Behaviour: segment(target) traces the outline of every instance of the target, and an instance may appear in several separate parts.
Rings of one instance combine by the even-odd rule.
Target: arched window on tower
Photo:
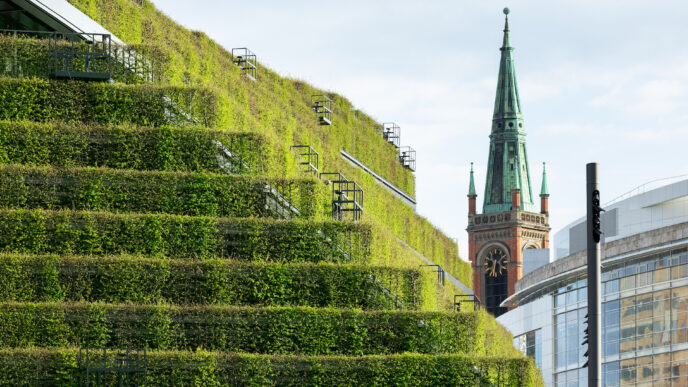
[[[498,306],[507,298],[508,292],[508,269],[507,271],[508,258],[507,254],[500,247],[493,247],[486,251],[483,258],[483,264],[485,280],[485,299],[484,303],[487,311],[497,317],[506,312],[507,308]]]

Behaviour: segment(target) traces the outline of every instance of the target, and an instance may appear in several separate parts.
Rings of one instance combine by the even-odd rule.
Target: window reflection
[[[681,249],[605,268],[602,277],[602,293],[615,299],[602,303],[602,326],[603,386],[688,386],[688,286],[676,286],[674,280],[688,278],[688,251]],[[581,346],[582,332],[587,289],[584,282],[578,281],[557,290],[554,295],[555,313],[554,320],[555,386],[582,386],[586,381],[587,369],[580,369],[584,359],[582,355],[587,348]],[[653,290],[652,285],[661,284],[662,290]]]
[[[531,331],[519,336],[514,337],[514,346],[518,349],[525,355],[534,359],[536,364],[540,369],[541,365],[541,348],[542,344],[541,337],[541,330],[537,330]],[[562,348],[562,353],[566,349]]]

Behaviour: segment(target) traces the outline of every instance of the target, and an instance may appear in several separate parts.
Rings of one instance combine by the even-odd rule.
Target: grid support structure
[[[317,178],[319,174],[319,153],[313,148],[309,145],[294,145],[290,148],[299,150],[299,157],[298,164],[304,166],[304,170],[307,174],[311,174]]]
[[[421,265],[421,267],[429,267],[433,268],[433,271],[437,273],[437,278],[438,284],[440,284],[443,288],[445,285],[445,272],[443,268],[439,265],[435,264],[429,264],[425,265]]]
[[[247,77],[253,81],[257,81],[257,62],[256,55],[251,51],[247,48],[244,47],[240,48],[232,48],[232,53],[233,63],[240,67]]]
[[[388,123],[383,123],[382,132],[383,139],[384,139],[391,144],[398,148],[400,147],[400,127],[396,123],[390,122],[386,122]]]
[[[49,50],[51,58],[50,65],[50,76],[54,78],[67,79],[102,80],[108,80],[112,78],[112,69],[111,58],[112,46],[110,34],[88,33],[70,33],[54,32],[49,37]]]
[[[324,176],[328,180],[332,186],[332,215],[334,220],[344,220],[350,217],[351,220],[356,221],[361,220],[363,209],[363,190],[356,182],[350,181],[343,175],[339,172],[325,172],[320,174],[321,180]]]
[[[5,64],[4,74],[14,76],[36,76],[69,79],[100,80],[105,81],[113,78],[126,83],[151,83],[161,79],[156,70],[153,62],[131,48],[113,43],[110,35],[95,33],[73,33],[41,31],[0,29],[0,34],[17,39],[38,39],[47,42],[48,48],[48,59],[44,66],[41,58],[28,58],[18,53],[16,48],[0,53],[0,61]],[[24,67],[31,68],[33,72],[24,74]]]
[[[79,355],[79,365],[82,372],[81,386],[89,386],[93,385],[98,386],[112,385],[127,386],[145,386],[147,373],[147,354],[146,349],[91,348],[80,348]]]
[[[399,160],[402,165],[406,168],[412,171],[416,172],[416,151],[409,146],[401,146],[399,152]]]
[[[477,296],[473,295],[455,294],[454,297],[454,310],[458,312],[462,311],[463,305],[471,303],[473,311],[480,310],[481,306],[480,301]]]
[[[315,113],[318,121],[319,125],[332,125],[332,100],[326,95],[311,95],[311,107]]]

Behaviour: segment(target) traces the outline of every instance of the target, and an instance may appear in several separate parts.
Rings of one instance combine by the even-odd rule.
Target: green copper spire
[[[468,197],[473,197],[473,198],[477,197],[474,181],[473,162],[471,162],[470,178],[469,189]]]
[[[543,162],[543,166],[542,183],[540,196],[549,196],[546,178],[546,167],[545,162]]]
[[[487,177],[483,209],[483,213],[491,213],[511,210],[511,191],[517,188],[521,190],[521,210],[528,211],[535,211],[535,207],[531,188],[525,140],[525,134],[516,78],[513,55],[514,48],[510,44],[508,19],[509,9],[505,7],[504,12],[506,16],[505,21],[503,44],[500,49],[501,54],[490,141]]]
[[[495,101],[493,118],[496,119],[506,117],[516,119],[521,119],[521,111],[513,58],[513,48],[510,44],[508,19],[509,9],[505,7],[504,12],[506,16],[505,21],[503,44],[500,49],[501,53],[500,67]],[[493,128],[493,132],[496,129],[507,130],[506,126]],[[509,129],[514,130],[519,130],[517,126],[510,126]],[[515,125],[517,122],[509,122]]]

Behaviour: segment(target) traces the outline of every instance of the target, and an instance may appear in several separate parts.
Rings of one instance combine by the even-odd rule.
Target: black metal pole
[[[597,174],[598,170],[598,163],[588,163],[586,167],[587,192],[587,261],[588,327],[588,349],[589,353],[588,362],[588,387],[601,386],[601,364],[600,360],[601,342],[601,320],[600,316],[601,304],[600,279],[600,238],[594,234],[599,231],[599,225],[594,224],[595,219],[594,212],[598,212],[597,220],[599,220],[599,212],[594,206],[600,206],[599,202],[593,203],[595,199],[599,199],[598,182]]]

